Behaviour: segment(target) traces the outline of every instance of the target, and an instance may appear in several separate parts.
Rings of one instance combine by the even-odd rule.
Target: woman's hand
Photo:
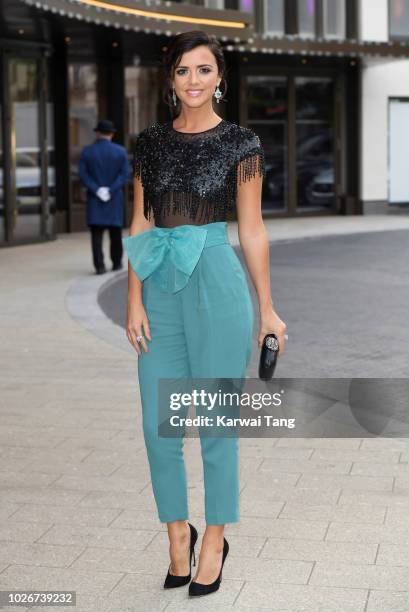
[[[271,307],[260,314],[260,328],[258,340],[258,346],[261,348],[265,335],[273,332],[277,337],[279,347],[278,356],[280,356],[284,353],[285,347],[285,338],[287,327],[285,323],[281,320],[273,308]]]
[[[131,306],[128,303],[128,308],[126,326],[126,332],[128,339],[139,355],[141,354],[141,345],[147,353],[148,349],[145,336],[151,341],[151,337],[148,318],[144,307],[142,303],[138,303]],[[136,339],[137,336],[142,336],[142,339],[139,343]]]

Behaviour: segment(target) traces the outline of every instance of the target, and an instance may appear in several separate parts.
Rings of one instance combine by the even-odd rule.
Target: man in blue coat
[[[81,180],[87,188],[87,224],[90,228],[94,266],[98,275],[106,272],[102,245],[104,229],[108,229],[110,237],[110,254],[113,266],[111,270],[118,270],[122,268],[123,247],[122,242],[122,229],[124,225],[124,200],[123,187],[130,179],[130,171],[127,151],[123,146],[111,142],[116,130],[112,122],[107,120],[101,120],[94,130],[97,138],[94,143],[85,147],[81,154],[79,165],[79,175]]]

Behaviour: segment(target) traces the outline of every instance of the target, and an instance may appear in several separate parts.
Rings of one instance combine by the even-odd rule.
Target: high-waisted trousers
[[[141,353],[138,357],[138,374],[141,398],[143,431],[149,464],[152,486],[160,522],[188,519],[187,481],[183,449],[183,437],[162,437],[158,435],[158,379],[163,378],[244,378],[251,356],[254,315],[250,293],[244,269],[228,239],[226,221],[199,226],[182,225],[171,228],[156,227],[122,240],[133,270],[142,282],[142,297],[150,328],[152,340],[146,340],[148,353],[141,346]],[[205,519],[207,524],[222,524],[239,521],[239,450],[237,436],[200,436],[205,496]]]

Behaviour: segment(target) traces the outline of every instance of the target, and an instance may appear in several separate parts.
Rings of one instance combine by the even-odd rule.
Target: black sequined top
[[[160,227],[173,227],[183,224],[201,225],[207,223],[226,220],[226,213],[235,209],[237,194],[237,185],[257,175],[265,179],[265,160],[264,153],[259,137],[252,130],[222,119],[216,126],[205,131],[193,133],[180,132],[174,129],[172,120],[164,123],[156,123],[143,130],[136,139],[133,164],[134,176],[141,179],[143,189],[145,218],[150,219],[153,211],[155,226]]]

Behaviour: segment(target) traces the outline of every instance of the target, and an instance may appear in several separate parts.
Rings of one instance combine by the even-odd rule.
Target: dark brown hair
[[[170,107],[175,116],[180,113],[181,105],[180,100],[177,98],[177,105],[173,105],[172,90],[172,81],[174,77],[174,73],[184,53],[193,49],[198,46],[203,45],[207,46],[213,54],[216,60],[219,76],[221,76],[221,81],[219,87],[222,92],[222,96],[218,100],[223,100],[227,91],[226,70],[226,66],[222,46],[216,37],[201,30],[193,30],[179,34],[171,39],[170,43],[162,58],[162,67],[165,84],[164,83],[163,100]]]

